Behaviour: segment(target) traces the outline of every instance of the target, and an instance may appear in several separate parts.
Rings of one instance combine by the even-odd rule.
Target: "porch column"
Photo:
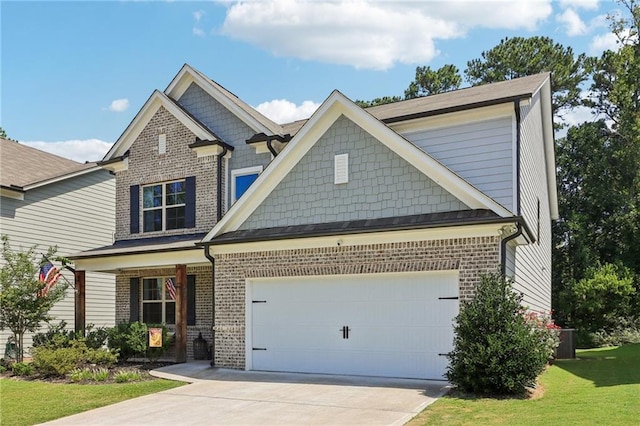
[[[186,362],[187,346],[187,278],[186,265],[176,265],[176,329],[175,336],[176,362],[179,363]]]
[[[75,329],[76,333],[80,332],[83,336],[85,332],[86,316],[86,303],[85,280],[85,270],[77,270],[74,272],[75,300],[74,298],[75,306]]]

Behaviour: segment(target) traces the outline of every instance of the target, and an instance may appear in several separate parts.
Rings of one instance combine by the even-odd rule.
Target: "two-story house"
[[[335,90],[309,119],[279,126],[187,64],[163,92],[155,91],[101,163],[116,174],[117,241],[111,246],[78,254],[74,258],[81,270],[116,273],[117,321],[139,320],[176,326],[177,360],[191,359],[191,341],[200,331],[212,345],[215,366],[239,369],[442,379],[447,363],[446,353],[452,349],[453,324],[461,300],[470,299],[483,273],[501,271],[513,278],[527,305],[536,310],[551,308],[551,222],[557,215],[550,75],[543,74],[365,109]]]
[[[112,244],[115,227],[115,180],[113,176],[95,163],[81,163],[33,148],[11,140],[0,139],[0,234],[8,236],[12,250],[26,250],[37,244],[39,253],[46,253],[49,246],[57,246],[59,256],[67,256],[80,251]],[[83,330],[85,325],[92,324],[96,327],[112,327],[115,321],[115,280],[112,273],[88,272],[85,277],[90,284],[88,289],[80,283],[69,287],[63,300],[55,305],[50,313],[55,319],[53,323],[65,321],[69,329]],[[63,275],[60,281],[74,284],[74,273],[63,268]],[[8,329],[0,332],[2,348],[12,334]],[[32,339],[32,333],[26,333],[23,347],[30,348]],[[44,323],[41,331],[47,331]],[[59,263],[55,261],[56,267],[61,268]],[[38,254],[37,261],[42,260]]]

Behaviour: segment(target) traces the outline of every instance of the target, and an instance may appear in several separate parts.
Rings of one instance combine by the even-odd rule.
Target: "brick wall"
[[[212,342],[212,305],[211,301],[212,297],[211,266],[187,266],[187,275],[196,275],[196,325],[187,327],[187,360],[193,360],[193,340],[197,338],[199,331],[210,346]],[[146,269],[127,271],[116,276],[116,323],[125,322],[129,322],[130,310],[130,278],[136,278],[174,276],[176,275],[175,268],[164,268],[162,269]],[[173,332],[174,326],[168,326]],[[172,350],[167,356],[173,356]],[[142,294],[140,294],[140,300],[142,300]],[[139,289],[142,291],[142,284]]]
[[[473,295],[481,274],[498,271],[500,263],[500,237],[477,237],[413,242],[303,249],[227,254],[216,255],[216,310],[215,363],[221,367],[243,369],[245,365],[245,281],[249,278],[375,273],[406,272],[439,270],[459,270],[459,291],[461,300],[469,300]]]
[[[195,141],[195,135],[162,106],[152,118],[130,148],[129,163],[128,170],[116,173],[116,240],[143,238],[164,235],[189,234],[200,232],[208,232],[215,225],[217,196],[216,192],[217,160],[213,156],[197,158],[196,153],[187,146]],[[173,180],[183,179],[189,176],[196,176],[196,227],[192,228],[130,234],[130,200],[129,189],[131,185],[144,185]],[[166,133],[166,154],[158,154],[158,134]],[[140,217],[140,228],[142,231],[142,221]],[[139,203],[142,198],[142,189],[141,191]]]

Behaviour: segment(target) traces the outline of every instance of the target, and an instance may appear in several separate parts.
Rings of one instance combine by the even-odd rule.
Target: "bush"
[[[84,340],[88,348],[97,349],[104,347],[107,337],[107,329],[102,327],[94,328],[93,324],[87,325],[84,336],[71,330],[66,330],[67,323],[62,321],[56,325],[49,325],[49,330],[44,333],[38,333],[33,336],[33,347],[40,347],[45,346],[52,349],[61,348],[67,348],[72,346],[72,342],[76,340]]]
[[[578,347],[585,348],[615,346],[640,343],[640,318],[626,318],[622,317],[617,319],[617,326],[609,330],[601,329],[593,333],[585,332],[578,334]]]
[[[84,340],[72,340],[69,347],[55,348],[44,346],[33,348],[33,364],[36,371],[44,376],[64,376],[75,370],[89,364],[108,366],[114,365],[117,360],[117,355],[110,352],[105,349],[98,349],[88,348]]]
[[[80,369],[81,368],[77,368],[73,370],[68,374],[68,375],[70,379],[74,382],[82,382],[91,380],[92,376],[92,372],[90,369],[86,368]]]
[[[17,362],[12,365],[12,373],[17,376],[29,376],[33,375],[34,371],[34,370],[33,366],[29,363],[21,362]]]
[[[129,323],[121,323],[109,330],[108,331],[108,347],[113,351],[117,351],[121,360],[126,360],[131,357],[136,356],[145,356],[152,360],[156,359],[163,354],[169,344],[168,329],[162,325],[149,325],[138,322],[133,322]],[[163,340],[163,348],[150,348],[148,345],[148,327],[155,327],[162,328]]]
[[[135,371],[126,371],[122,370],[120,371],[119,371],[115,374],[114,379],[117,383],[124,383],[134,381],[140,381],[142,380],[142,376],[139,372]]]
[[[463,391],[484,394],[512,395],[525,393],[527,388],[535,385],[536,378],[544,369],[558,343],[558,331],[547,316],[540,317],[527,314],[521,305],[522,296],[515,293],[512,288],[512,282],[497,274],[483,276],[477,288],[475,297],[469,302],[463,302],[455,324],[454,350],[450,354],[450,362],[446,374],[449,381]]]
[[[102,382],[107,380],[109,376],[109,370],[104,368],[100,368],[93,371],[92,372],[92,378],[93,380],[98,382]]]

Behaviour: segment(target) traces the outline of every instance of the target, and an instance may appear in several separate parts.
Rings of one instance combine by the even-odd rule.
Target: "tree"
[[[17,347],[17,361],[22,362],[24,351],[24,333],[29,332],[35,332],[42,322],[48,322],[53,318],[48,314],[54,304],[62,299],[68,286],[59,282],[52,287],[46,294],[42,294],[46,284],[38,278],[40,264],[36,260],[36,245],[25,251],[12,251],[7,235],[2,235],[2,251],[3,265],[0,271],[0,330],[9,329],[14,335]],[[46,258],[54,259],[56,248],[50,247],[47,252]]]
[[[11,141],[17,142],[18,141],[7,136],[7,134],[5,130],[0,125],[0,138]]]
[[[554,224],[554,248],[553,253],[554,271],[553,290],[554,306],[561,322],[576,326],[569,320],[576,304],[570,288],[586,277],[592,265],[610,263],[624,265],[636,275],[635,286],[640,291],[640,163],[640,42],[637,37],[640,24],[640,8],[635,0],[621,2],[628,14],[610,18],[613,32],[620,43],[619,51],[606,51],[598,58],[590,58],[588,62],[594,74],[589,98],[586,102],[602,119],[593,123],[584,123],[568,131],[566,137],[557,140],[557,157],[560,220]],[[636,305],[633,315],[640,315],[640,307]]]
[[[582,54],[575,56],[571,47],[565,47],[547,37],[535,36],[530,38],[517,37],[504,39],[495,47],[487,51],[482,52],[481,57],[467,62],[467,68],[464,73],[468,82],[473,85],[492,83],[537,74],[543,72],[551,72],[552,76],[551,82],[553,110],[554,114],[560,116],[563,111],[581,104],[581,95],[580,84],[588,78],[588,72],[585,66],[586,55]]]
[[[385,96],[381,98],[376,98],[370,101],[356,100],[355,103],[362,108],[366,108],[376,106],[397,102],[402,100],[402,98],[398,96]]]
[[[458,89],[462,83],[462,79],[456,66],[451,64],[447,64],[437,70],[433,70],[428,66],[420,66],[416,68],[415,76],[415,80],[411,82],[409,86],[405,91],[405,99],[409,99],[447,92]]]

